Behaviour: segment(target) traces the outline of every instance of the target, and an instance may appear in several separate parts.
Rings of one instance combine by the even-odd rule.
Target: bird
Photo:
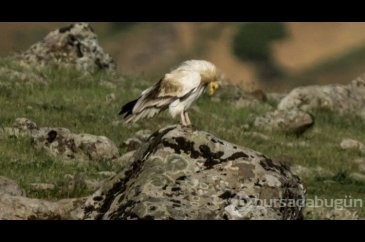
[[[119,113],[126,124],[132,124],[142,119],[155,117],[159,113],[167,109],[173,118],[180,115],[181,125],[184,127],[192,127],[192,124],[188,115],[188,110],[191,106],[204,92],[208,88],[208,95],[213,95],[219,87],[218,80],[218,72],[216,66],[211,62],[204,60],[187,60],[182,63],[175,69],[164,75],[157,83],[143,91],[138,98],[127,103],[122,107]]]

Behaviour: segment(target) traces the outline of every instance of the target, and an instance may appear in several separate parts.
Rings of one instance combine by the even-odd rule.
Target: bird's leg
[[[185,119],[187,123],[187,127],[192,128],[192,124],[189,117],[187,112],[184,112]]]
[[[185,120],[184,112],[181,112],[180,116],[181,120],[181,123],[183,127],[186,127],[187,125],[186,118]]]

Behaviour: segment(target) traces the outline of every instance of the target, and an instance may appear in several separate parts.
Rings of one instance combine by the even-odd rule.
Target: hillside
[[[279,80],[267,83],[259,79],[251,62],[242,62],[234,56],[231,45],[239,23],[139,23],[120,27],[112,23],[92,23],[99,36],[101,43],[108,53],[110,53],[117,62],[119,70],[126,74],[133,75],[147,75],[158,79],[160,74],[186,59],[204,59],[211,60],[225,72],[227,79],[231,82],[245,87],[259,84],[266,90],[276,90],[287,91],[298,85],[334,83],[343,83],[361,74],[364,66],[363,52],[365,36],[364,23],[285,23],[289,37],[273,43],[273,55],[278,65],[282,67],[286,75]],[[0,50],[0,56],[6,56],[12,51],[20,51],[24,50],[52,29],[65,25],[65,23],[0,23],[0,29],[4,36]]]
[[[165,112],[150,120],[143,120],[132,126],[125,125],[118,115],[122,105],[135,98],[144,90],[157,81],[152,75],[127,75],[119,70],[115,71],[112,65],[103,65],[101,56],[110,61],[109,56],[99,48],[88,48],[88,44],[97,38],[86,27],[85,34],[70,42],[61,38],[60,50],[42,41],[35,50],[26,52],[19,56],[0,58],[0,189],[2,189],[2,176],[14,180],[29,198],[45,199],[52,201],[69,198],[82,199],[96,191],[104,181],[124,176],[132,177],[143,167],[157,173],[147,163],[141,168],[139,159],[131,165],[131,157],[144,155],[143,145],[162,148],[153,141],[158,139],[155,132],[179,122]],[[189,112],[196,134],[208,134],[230,143],[230,147],[246,147],[241,149],[265,160],[264,166],[271,173],[273,166],[278,174],[290,174],[290,181],[300,179],[307,191],[307,199],[338,199],[342,201],[351,198],[365,200],[365,137],[364,108],[365,79],[363,75],[356,80],[348,79],[344,85],[313,86],[293,89],[289,94],[255,92],[250,94],[235,85],[223,84],[214,96],[203,95],[194,105]],[[352,219],[365,218],[365,207],[344,207],[337,209],[332,206],[328,208],[307,208],[304,212],[304,219]],[[200,156],[207,160],[208,176],[217,157],[222,158],[222,150],[213,153],[202,138],[191,136],[201,142],[197,156],[193,142],[162,143],[174,157],[181,155],[181,148],[196,158]],[[228,162],[224,168],[242,171]],[[249,169],[243,169],[244,176],[253,177]],[[49,60],[47,50],[49,46],[54,51]],[[170,169],[177,169],[178,164],[172,160]],[[231,199],[231,193],[223,193],[224,199]],[[211,139],[209,144],[216,147],[217,140]],[[70,30],[54,31],[51,36]],[[249,181],[255,186],[262,187],[259,182]],[[248,156],[243,152],[231,156]],[[178,135],[188,131],[177,129]],[[274,190],[281,186],[274,182]],[[39,59],[29,58],[34,53]],[[72,51],[82,51],[79,55]],[[96,196],[96,201],[100,201],[100,197]],[[55,39],[49,38],[50,44]],[[58,57],[57,62],[51,60]]]

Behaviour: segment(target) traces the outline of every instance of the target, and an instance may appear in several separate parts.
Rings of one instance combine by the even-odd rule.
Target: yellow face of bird
[[[218,90],[219,86],[218,82],[214,81],[216,82],[210,82],[208,86],[208,94],[209,96],[213,96],[216,91]]]

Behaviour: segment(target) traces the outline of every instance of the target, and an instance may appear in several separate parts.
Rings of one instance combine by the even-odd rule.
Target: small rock
[[[100,81],[99,84],[100,86],[105,87],[110,89],[114,89],[112,90],[116,89],[117,86],[113,83],[112,82],[104,81]]]
[[[343,139],[340,144],[340,147],[343,149],[355,149],[361,151],[365,151],[365,145],[359,141],[352,139]]]
[[[24,196],[26,195],[24,190],[20,188],[18,184],[14,181],[8,178],[1,176],[0,177],[0,193],[5,193],[14,196]]]
[[[309,147],[309,144],[308,143],[304,141],[299,141],[301,142],[290,142],[283,144],[289,147]]]
[[[55,189],[55,185],[54,184],[42,183],[33,183],[29,184],[29,185],[32,190],[38,191],[42,191],[53,190]]]
[[[109,104],[116,100],[116,97],[114,93],[110,93],[112,94],[108,94],[105,98],[105,102],[108,104]]]
[[[84,182],[86,186],[89,190],[95,190],[99,188],[101,184],[101,182],[97,180],[93,179],[85,179]]]
[[[300,177],[333,177],[335,174],[327,169],[325,169],[322,167],[318,166],[314,168],[311,168],[299,165],[294,165],[290,167],[292,172]]]
[[[313,173],[311,169],[307,167],[299,165],[294,165],[290,167],[291,171],[296,175],[300,177],[308,177],[312,175]]]
[[[365,175],[357,172],[353,172],[355,173],[351,173],[349,176],[350,178],[356,181],[361,182],[365,182]]]
[[[270,137],[264,134],[257,132],[251,132],[247,134],[251,135],[251,137],[256,138],[267,141],[270,140]]]
[[[99,175],[106,178],[116,175],[116,172],[112,171],[101,171],[97,173]]]
[[[65,174],[64,177],[66,180],[73,180],[74,179],[74,175],[69,174]]]

